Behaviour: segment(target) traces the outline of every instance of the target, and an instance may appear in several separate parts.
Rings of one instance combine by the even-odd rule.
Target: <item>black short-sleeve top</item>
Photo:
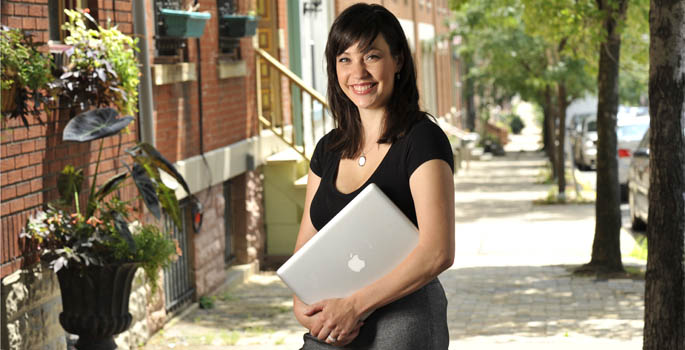
[[[311,203],[310,213],[312,224],[318,231],[327,223],[360,192],[371,183],[375,183],[402,211],[414,224],[418,226],[415,208],[409,185],[409,178],[416,169],[425,162],[434,159],[441,159],[448,163],[450,167],[454,172],[453,155],[452,150],[448,139],[440,127],[427,118],[414,124],[406,135],[393,143],[384,158],[370,177],[361,187],[349,194],[341,193],[335,186],[341,155],[327,151],[327,145],[334,130],[330,132],[319,140],[312,157],[310,164],[311,171],[322,179]]]

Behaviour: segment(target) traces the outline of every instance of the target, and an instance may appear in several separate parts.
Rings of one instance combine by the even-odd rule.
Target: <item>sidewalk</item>
[[[507,157],[496,157],[488,161],[472,161],[469,170],[456,175],[456,232],[457,252],[454,266],[440,276],[449,300],[450,349],[571,349],[636,350],[642,348],[644,281],[630,279],[600,280],[570,276],[570,268],[589,261],[594,231],[594,205],[574,205],[534,206],[531,201],[545,196],[550,186],[535,184],[545,161],[542,154],[533,152],[517,152],[510,149]],[[216,293],[215,308],[210,310],[194,309],[173,321],[151,339],[143,350],[176,349],[221,350],[236,349],[299,349],[304,330],[292,316],[290,293],[273,273],[262,273],[252,277],[247,283]],[[644,263],[627,257],[634,243],[631,235],[624,230],[621,238],[625,266],[643,267]]]

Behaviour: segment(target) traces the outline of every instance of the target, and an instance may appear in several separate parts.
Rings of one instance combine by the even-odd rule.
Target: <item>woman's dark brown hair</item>
[[[382,35],[389,46],[391,55],[399,60],[401,67],[386,109],[386,117],[379,143],[393,143],[405,134],[414,123],[426,117],[426,114],[419,109],[419,97],[416,81],[416,74],[413,60],[406,37],[398,20],[392,13],[380,5],[370,4],[355,4],[343,11],[334,22],[329,33],[325,54],[327,63],[328,83],[328,98],[332,113],[338,129],[331,135],[332,139],[328,151],[339,152],[343,158],[354,158],[360,154],[363,142],[362,126],[358,108],[345,94],[339,86],[336,69],[336,58],[352,45],[358,44],[360,49],[364,51],[369,48],[378,35]]]

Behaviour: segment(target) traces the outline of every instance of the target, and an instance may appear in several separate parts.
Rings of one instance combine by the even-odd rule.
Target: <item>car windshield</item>
[[[640,140],[643,136],[650,124],[633,124],[631,125],[626,125],[618,127],[617,132],[617,138],[624,140]]]
[[[591,121],[587,123],[587,131],[593,132],[597,131],[596,121]]]

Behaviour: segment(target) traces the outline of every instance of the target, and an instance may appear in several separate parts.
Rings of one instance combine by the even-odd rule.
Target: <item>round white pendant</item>
[[[362,167],[366,164],[366,157],[362,155],[358,160],[358,164],[361,168]]]

